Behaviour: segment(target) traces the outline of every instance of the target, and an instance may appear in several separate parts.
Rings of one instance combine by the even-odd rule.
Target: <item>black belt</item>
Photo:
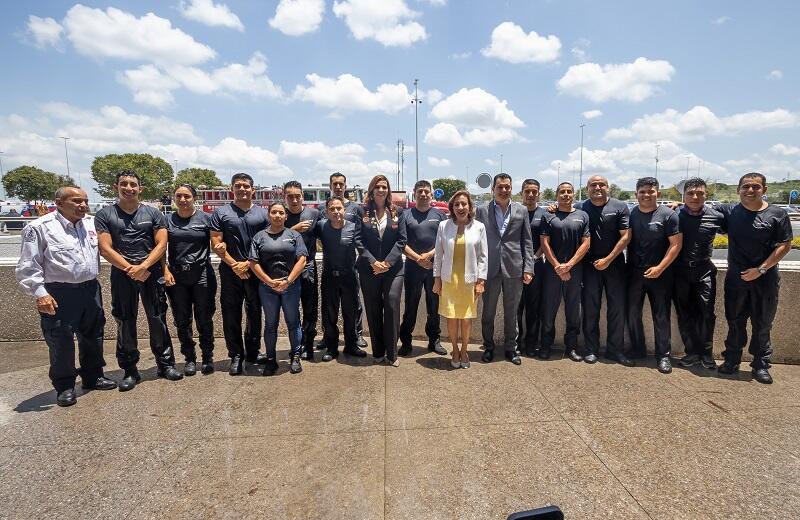
[[[690,261],[686,261],[676,264],[680,267],[688,268],[692,268],[706,265],[710,263],[710,259],[701,259],[703,260]]]
[[[93,279],[88,281],[76,283],[58,282],[50,282],[43,284],[47,287],[63,289],[78,289],[82,288],[91,287],[97,284],[97,280]]]
[[[206,263],[197,263],[193,264],[170,265],[170,270],[177,272],[188,272],[193,270],[202,268],[206,267]]]

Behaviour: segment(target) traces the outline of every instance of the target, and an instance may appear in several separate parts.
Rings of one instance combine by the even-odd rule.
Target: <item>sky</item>
[[[262,186],[294,179],[313,184],[325,182],[332,171],[345,172],[350,183],[363,185],[380,172],[397,184],[397,140],[404,141],[402,188],[409,189],[418,178],[454,177],[467,181],[474,192],[483,192],[474,182],[480,173],[509,172],[517,189],[525,178],[538,178],[544,187],[555,187],[559,180],[579,182],[583,123],[583,179],[598,173],[629,189],[638,177],[655,175],[658,154],[658,179],[666,187],[689,175],[731,184],[744,172],[760,171],[773,180],[800,177],[800,63],[795,23],[800,19],[800,1],[677,0],[667,3],[620,0],[282,0],[278,1],[196,0],[73,2],[4,2],[0,28],[0,155],[4,171],[26,164],[66,174],[65,139],[71,176],[91,191],[90,168],[93,157],[110,153],[152,153],[177,166],[214,168],[223,180],[239,170],[251,173]],[[418,120],[418,150],[415,145],[415,107]],[[412,103],[417,78],[419,105]]]

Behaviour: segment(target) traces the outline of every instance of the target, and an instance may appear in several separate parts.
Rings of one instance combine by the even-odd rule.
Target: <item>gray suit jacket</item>
[[[495,216],[495,201],[493,200],[481,206],[476,209],[476,219],[485,225],[488,245],[488,277],[491,278],[501,273],[504,277],[513,278],[521,278],[524,272],[534,274],[534,254],[532,242],[531,228],[526,207],[519,203],[511,201],[510,217],[504,233],[500,235]]]

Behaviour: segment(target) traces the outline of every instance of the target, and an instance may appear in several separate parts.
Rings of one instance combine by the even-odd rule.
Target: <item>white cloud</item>
[[[444,158],[428,157],[428,165],[439,168],[444,167],[450,167],[451,163],[448,159]]]
[[[599,110],[590,110],[582,113],[583,117],[586,119],[593,119],[599,117],[603,115],[603,112]]]
[[[425,27],[412,19],[419,17],[419,13],[410,9],[404,0],[344,0],[333,2],[333,12],[339,18],[343,18],[354,37],[358,40],[372,39],[386,46],[399,46],[404,47],[427,38]]]
[[[161,66],[184,65],[193,65],[204,62],[215,57],[216,53],[212,48],[196,41],[189,35],[177,28],[173,28],[170,21],[149,13],[140,18],[116,8],[110,7],[104,11],[76,4],[67,13],[63,21],[66,35],[79,53],[96,58],[114,58],[150,62]]]
[[[447,4],[447,0],[417,0],[421,2],[426,2],[433,6],[437,6],[437,7],[446,5]]]
[[[576,61],[583,63],[590,59],[588,52],[588,48],[591,44],[590,40],[584,38],[580,38],[573,46],[571,49],[571,52]]]
[[[517,24],[507,21],[496,26],[492,32],[490,46],[485,48],[481,51],[484,56],[501,60],[516,64],[521,63],[546,63],[554,61],[558,58],[561,47],[560,39],[553,35],[541,36],[534,31],[527,33]]]
[[[61,41],[61,36],[64,28],[53,18],[41,18],[37,16],[29,15],[27,26],[27,31],[33,39],[34,45],[39,48],[44,48],[50,46],[57,47]]]
[[[780,143],[773,146],[768,150],[773,153],[778,155],[787,156],[800,156],[800,147],[794,146],[788,146]]]
[[[721,16],[717,18],[712,20],[711,19],[711,23],[717,25],[722,25],[731,20],[732,19],[728,16]]]
[[[705,106],[696,106],[684,113],[671,109],[659,113],[646,115],[636,120],[628,127],[611,129],[605,133],[605,138],[610,139],[670,140],[678,142],[702,140],[710,136],[733,135],[746,131],[758,131],[774,128],[790,128],[800,126],[800,114],[781,109],[777,109],[769,112],[755,111],[740,113],[725,117],[719,117]]]
[[[214,4],[212,0],[191,0],[187,1],[181,0],[179,7],[180,12],[185,18],[210,26],[220,26],[234,29],[240,31],[244,31],[244,26],[238,16],[232,12],[226,4]]]
[[[178,160],[180,164],[184,164],[221,170],[243,170],[254,173],[263,179],[257,178],[257,182],[264,181],[280,182],[292,175],[292,170],[279,162],[277,154],[271,151],[255,145],[249,144],[246,140],[230,137],[226,137],[213,146],[202,145],[196,146],[186,146],[174,144],[150,146],[150,150],[164,157],[170,157]]]
[[[283,158],[290,158],[312,163],[308,173],[317,177],[326,178],[332,171],[339,171],[346,174],[350,185],[360,184],[366,186],[371,177],[378,173],[395,176],[397,169],[395,161],[381,160],[367,162],[364,157],[367,151],[362,145],[355,143],[347,143],[339,145],[331,146],[319,141],[307,142],[294,142],[285,140],[280,142],[279,155]]]
[[[325,4],[324,0],[281,0],[276,9],[275,16],[269,20],[269,25],[287,35],[297,36],[317,31],[321,23],[325,8]]]
[[[640,56],[632,63],[613,64],[599,65],[595,63],[585,63],[571,66],[563,77],[557,81],[557,86],[560,92],[589,99],[594,102],[603,102],[614,99],[615,100],[637,102],[643,101],[657,92],[656,83],[666,82],[670,81],[675,72],[674,67],[666,60],[649,60]]]
[[[459,53],[455,53],[450,55],[449,57],[454,60],[463,60],[468,58],[471,57],[472,53],[470,52],[463,52]]]
[[[770,71],[771,72],[767,75],[767,79],[772,80],[779,80],[783,78],[783,73],[780,69],[777,69]]]

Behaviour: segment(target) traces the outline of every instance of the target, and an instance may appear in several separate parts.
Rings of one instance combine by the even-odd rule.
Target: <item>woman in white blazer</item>
[[[477,299],[484,291],[484,283],[487,277],[487,262],[488,248],[485,226],[474,218],[476,212],[470,195],[467,191],[459,190],[449,200],[450,218],[440,223],[437,235],[433,267],[434,283],[433,291],[440,295],[439,314],[447,318],[448,324],[448,333],[453,347],[451,365],[455,368],[466,368],[470,366],[467,347],[470,336],[471,320],[477,317]]]

